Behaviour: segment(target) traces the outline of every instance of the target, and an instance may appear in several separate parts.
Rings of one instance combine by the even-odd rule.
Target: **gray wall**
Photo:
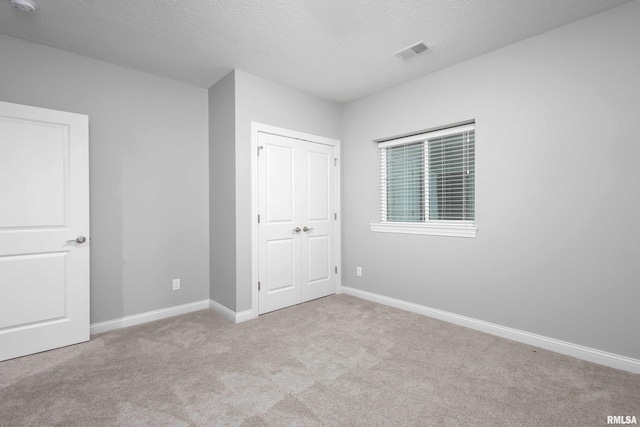
[[[235,156],[235,72],[231,72],[209,89],[209,179],[210,199],[209,203],[210,249],[210,298],[234,311],[236,306],[236,231]]]
[[[346,105],[343,118],[343,285],[639,359],[640,341],[638,337],[640,289],[640,196],[638,189],[637,165],[640,154],[637,125],[640,121],[640,44],[640,2],[635,2],[555,30]],[[476,120],[477,197],[477,239],[377,233],[370,232],[368,224],[379,220],[378,150],[372,140],[472,119]],[[363,267],[363,277],[355,277],[356,266]]]
[[[91,256],[91,319],[93,323],[205,299],[209,295],[208,212],[208,126],[206,90],[50,48],[0,35],[0,100],[10,102],[87,114],[90,122]],[[182,291],[171,291],[172,278],[182,278]]]
[[[242,71],[236,70],[235,74],[236,80],[236,217],[237,229],[236,246],[237,262],[236,266],[237,288],[237,298],[236,311],[251,310],[251,221],[251,165],[251,121],[335,139],[340,139],[340,127],[341,105],[336,103],[320,99],[316,97]]]

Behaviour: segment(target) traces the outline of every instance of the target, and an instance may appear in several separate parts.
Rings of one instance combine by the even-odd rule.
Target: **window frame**
[[[376,223],[369,223],[371,232],[379,232],[443,236],[475,238],[477,234],[476,220],[457,220],[451,221],[426,219],[420,222],[395,222],[386,220],[386,165],[385,160],[386,148],[423,142],[425,151],[428,151],[428,140],[471,131],[475,131],[475,122],[453,126],[437,130],[389,140],[378,141],[378,150],[380,150],[380,165],[381,169],[380,186],[380,221]],[[425,188],[425,211],[428,216],[429,193],[428,156],[425,156],[424,182]],[[474,206],[475,204],[475,191],[474,193]],[[474,160],[474,171],[475,169],[475,158]]]

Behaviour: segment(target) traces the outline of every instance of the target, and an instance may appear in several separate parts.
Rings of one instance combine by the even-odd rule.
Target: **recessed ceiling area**
[[[0,33],[207,88],[235,68],[290,86],[319,97],[338,102],[347,102],[441,69],[574,21],[623,4],[630,0],[416,0],[396,1],[362,0],[233,0],[181,0],[103,1],[39,0],[37,12],[27,14],[14,9],[8,0],[0,1]],[[394,53],[423,39],[430,51],[405,62],[397,58]]]

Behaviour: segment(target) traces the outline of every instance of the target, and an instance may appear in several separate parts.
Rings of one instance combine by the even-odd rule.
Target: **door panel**
[[[266,189],[267,193],[265,198],[266,208],[266,221],[268,224],[281,223],[286,223],[291,224],[294,217],[294,213],[293,209],[295,196],[293,191],[294,181],[294,149],[290,147],[272,144],[268,144],[265,149],[266,171]]]
[[[267,242],[266,260],[267,268],[267,275],[266,292],[270,293],[292,289],[294,286],[294,270],[293,266],[295,257],[295,248],[294,239],[271,240]]]
[[[313,284],[330,279],[331,273],[331,258],[330,253],[331,243],[328,236],[312,236],[307,237],[308,245],[308,257],[307,262],[309,266],[308,271],[308,283]]]
[[[330,178],[330,171],[332,160],[329,153],[324,152],[308,151],[307,156],[308,168],[307,172],[308,178],[308,220],[313,221],[328,221],[330,216],[331,203],[330,198],[331,193],[330,188],[331,183]]]
[[[6,117],[0,117],[0,152],[3,158],[0,174],[0,193],[2,197],[2,209],[0,209],[0,228],[26,227],[65,226],[65,190],[68,186],[68,178],[65,173],[68,162],[68,142],[67,127],[59,125]]]
[[[88,340],[89,334],[89,243],[79,244],[72,241],[79,235],[89,237],[88,139],[88,118],[82,115],[0,102],[0,266],[0,360],[7,359]]]
[[[260,288],[258,306],[260,314],[335,293],[336,284],[335,263],[335,188],[334,147],[267,133],[259,133],[258,143],[261,148],[258,163],[258,203],[261,220],[258,233],[258,259]]]
[[[9,292],[5,292],[0,300],[0,329],[21,326],[31,323],[51,320],[64,317],[65,313],[66,287],[65,281],[66,253],[50,253],[44,254],[0,257],[0,277],[7,283],[21,283],[23,286],[16,286]],[[37,298],[32,297],[37,294]]]

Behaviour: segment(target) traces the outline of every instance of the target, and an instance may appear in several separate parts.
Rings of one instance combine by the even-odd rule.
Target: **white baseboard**
[[[90,334],[92,335],[126,327],[136,325],[166,318],[178,315],[209,308],[209,300],[204,300],[196,302],[180,305],[129,316],[107,321],[95,323],[90,325]]]
[[[209,308],[225,317],[231,321],[235,323],[240,323],[249,320],[253,319],[253,315],[252,310],[248,310],[240,312],[235,312],[223,305],[213,300],[209,300]]]
[[[247,310],[240,312],[236,313],[235,322],[239,323],[254,319],[253,313],[252,310]]]
[[[419,314],[487,333],[545,349],[591,362],[638,374],[640,374],[640,360],[603,351],[551,338],[499,325],[467,317],[373,293],[343,286],[342,289],[345,294]]]
[[[220,314],[230,320],[230,321],[235,322],[235,319],[236,313],[230,309],[223,305],[215,301],[210,299],[208,302],[208,307],[219,314]]]

